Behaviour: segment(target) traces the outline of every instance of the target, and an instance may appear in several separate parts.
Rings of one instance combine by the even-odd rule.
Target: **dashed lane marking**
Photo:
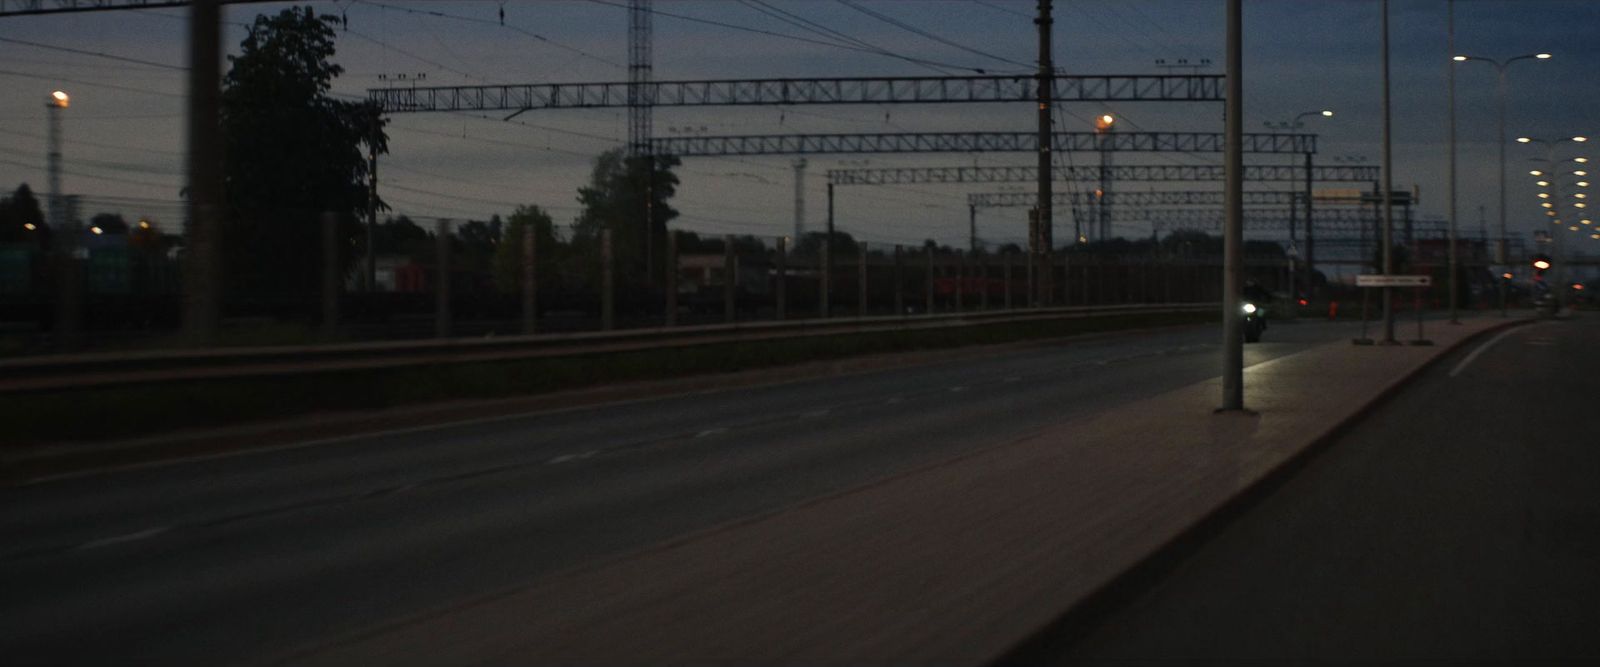
[[[146,539],[169,531],[168,527],[155,527],[131,533],[88,541],[78,546],[76,550],[87,550],[99,548]]]

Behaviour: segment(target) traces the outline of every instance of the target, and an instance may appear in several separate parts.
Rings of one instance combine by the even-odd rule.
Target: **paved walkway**
[[[1378,401],[1434,359],[1469,337],[1507,322],[1490,317],[1456,326],[1434,324],[1428,332],[1437,344],[1432,347],[1328,345],[1254,366],[1245,373],[1248,413],[1215,414],[1221,380],[1203,382],[949,461],[757,518],[740,521],[543,579],[532,585],[275,658],[289,662],[317,664],[962,663],[991,662]]]

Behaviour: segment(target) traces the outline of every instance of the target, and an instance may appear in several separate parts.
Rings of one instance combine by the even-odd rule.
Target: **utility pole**
[[[1242,0],[1227,0],[1226,16],[1225,187],[1224,267],[1223,284],[1223,390],[1221,411],[1243,410],[1243,319],[1240,311],[1243,276],[1243,177],[1242,142],[1243,138],[1242,69]]]
[[[183,284],[184,326],[186,337],[191,345],[209,345],[215,341],[220,313],[220,208],[222,195],[219,115],[222,52],[220,34],[221,13],[220,0],[195,0],[191,5],[189,24],[190,30],[187,160],[188,199],[187,203],[188,223]]]
[[[1036,302],[1047,306],[1053,303],[1052,278],[1053,274],[1052,185],[1052,89],[1054,78],[1051,41],[1052,19],[1052,0],[1038,0],[1038,15],[1035,22],[1038,27],[1039,66],[1037,78],[1038,170],[1037,193],[1038,229],[1037,244],[1033,250],[1039,267],[1036,273],[1038,290]]]
[[[653,133],[653,32],[650,0],[629,0],[628,86],[627,91],[629,118],[629,154],[634,160],[634,168],[642,168],[644,197],[642,214],[646,281],[654,280],[654,184],[656,169],[652,143]]]
[[[1447,47],[1450,58],[1447,62],[1449,110],[1448,115],[1449,153],[1448,173],[1449,197],[1448,274],[1447,282],[1450,324],[1459,324],[1457,275],[1458,271],[1457,174],[1457,139],[1455,93],[1455,73],[1456,67],[1454,39],[1454,0],[1447,0]]]
[[[367,292],[376,291],[375,268],[375,237],[378,207],[378,164],[377,160],[378,142],[382,125],[380,112],[374,106],[371,119],[372,127],[369,142],[368,169],[369,173],[368,196],[366,215],[366,236],[364,254],[363,286]]]
[[[976,205],[969,204],[969,252],[975,256],[977,252],[976,217]]]
[[[1381,6],[1383,12],[1381,34],[1383,78],[1382,108],[1383,112],[1382,133],[1382,219],[1383,225],[1381,237],[1382,261],[1382,273],[1386,276],[1393,273],[1392,243],[1393,227],[1393,205],[1390,68],[1389,25],[1389,0],[1383,0]],[[1392,288],[1386,286],[1382,288],[1382,310],[1384,322],[1383,337],[1379,344],[1390,345],[1396,344],[1394,336],[1394,317]]]

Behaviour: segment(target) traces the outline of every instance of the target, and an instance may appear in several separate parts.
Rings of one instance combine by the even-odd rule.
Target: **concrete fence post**
[[[897,243],[893,250],[893,263],[892,267],[893,295],[892,303],[896,314],[903,317],[906,313],[904,305],[903,282],[903,247]]]
[[[677,230],[669,230],[666,234],[665,258],[663,264],[665,271],[663,275],[665,288],[664,321],[664,326],[671,327],[677,325],[679,271],[678,267]]]
[[[934,287],[935,273],[935,249],[930,245],[925,248],[926,265],[925,296],[925,302],[926,314],[930,315],[934,313],[935,305],[935,291]]]
[[[776,254],[775,301],[776,320],[786,320],[787,292],[787,238],[781,237],[777,239]]]
[[[601,235],[601,328],[606,331],[613,330],[615,323],[615,298],[613,240],[612,230],[604,228]]]
[[[1013,309],[1012,278],[1012,267],[1013,257],[1010,252],[1005,252],[1002,257],[1003,265],[1003,273],[1002,277],[1004,284],[1004,290],[1003,305],[1004,309],[1009,310]]]
[[[527,334],[537,333],[537,224],[531,222],[523,227],[521,242],[521,299],[522,333]]]
[[[819,291],[818,298],[819,316],[824,319],[829,317],[831,290],[831,234],[824,241],[820,254],[819,269]]]
[[[868,245],[862,241],[858,246],[858,317],[865,317],[869,314],[868,301],[869,297],[868,282]]]
[[[723,239],[724,251],[724,265],[723,270],[724,282],[724,321],[730,323],[736,321],[736,291],[738,278],[737,263],[734,248],[734,237],[730,234],[726,234]]]
[[[330,211],[321,215],[321,246],[322,264],[321,289],[322,293],[321,316],[321,324],[324,330],[331,333],[338,326],[339,314],[340,281],[338,237],[339,219],[338,214]]]
[[[435,336],[441,338],[448,338],[451,334],[451,268],[450,263],[452,247],[451,231],[449,221],[441,218],[436,224],[436,303]]]

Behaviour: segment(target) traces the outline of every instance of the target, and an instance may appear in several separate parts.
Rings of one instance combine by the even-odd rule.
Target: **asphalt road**
[[[1588,312],[1577,319],[1517,327],[1467,362],[1481,343],[1454,353],[1317,455],[1308,465],[1130,599],[1053,659],[1061,664],[1238,663],[1285,664],[1548,662],[1585,665],[1600,662],[1600,453],[1600,411],[1595,408],[1600,375],[1600,316]]]
[[[0,654],[7,664],[135,663],[154,664],[235,663],[520,585],[535,578],[731,520],[755,515],[1009,439],[1085,413],[1211,378],[1219,367],[1215,327],[1187,328],[1003,349],[992,355],[877,372],[474,422],[0,489]],[[1307,322],[1273,327],[1264,344],[1247,346],[1249,364],[1354,335],[1356,325]]]

